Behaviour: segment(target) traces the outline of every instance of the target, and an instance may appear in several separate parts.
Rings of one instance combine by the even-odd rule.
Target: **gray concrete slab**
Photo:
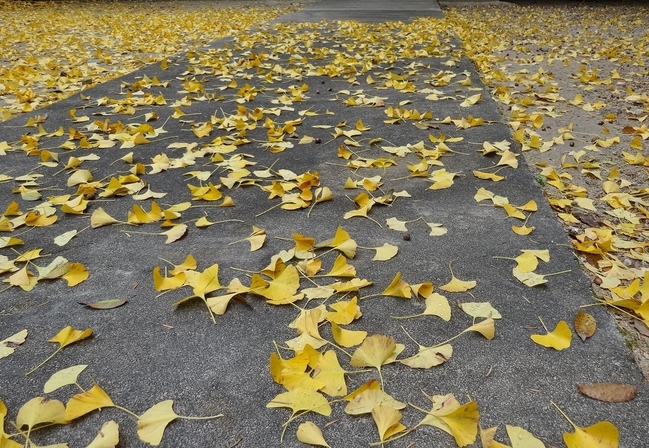
[[[161,153],[178,160],[186,150],[169,148],[172,143],[198,144],[197,149],[239,131],[218,129],[218,119],[237,113],[238,107],[267,110],[257,127],[246,132],[247,143],[222,157],[238,156],[256,164],[250,170],[318,171],[322,185],[331,189],[335,199],[296,212],[271,207],[280,203],[256,186],[220,190],[233,198],[236,206],[221,208],[202,203],[181,213],[190,230],[184,238],[166,246],[163,237],[135,233],[163,231],[158,224],[88,228],[62,248],[52,242],[62,232],[87,228],[89,215],[100,207],[122,221],[135,204],[151,205],[128,196],[106,199],[95,197],[84,215],[57,214],[55,225],[0,234],[21,236],[25,243],[18,251],[40,248],[50,257],[33,262],[42,265],[59,255],[88,266],[89,280],[69,289],[63,281],[41,282],[29,293],[15,287],[0,292],[0,339],[27,327],[30,336],[10,357],[0,360],[0,397],[9,409],[8,420],[15,420],[20,405],[42,393],[43,384],[56,371],[79,363],[90,366],[80,381],[86,389],[97,381],[115,402],[139,414],[161,400],[174,399],[177,414],[198,416],[224,413],[224,418],[206,421],[176,420],[166,429],[161,447],[298,447],[295,431],[301,421],[314,420],[332,447],[365,447],[379,439],[370,416],[349,417],[337,401],[329,418],[309,413],[289,425],[283,446],[278,439],[290,410],[265,408],[267,403],[285,390],[270,377],[268,362],[276,347],[297,334],[287,326],[298,314],[293,306],[271,306],[248,293],[245,303],[234,301],[214,326],[201,300],[175,308],[172,303],[192,293],[187,287],[158,297],[151,280],[154,267],[180,263],[192,253],[200,270],[218,262],[220,282],[226,285],[235,277],[248,286],[250,273],[264,268],[275,253],[292,248],[291,233],[301,233],[323,242],[343,226],[361,247],[377,247],[387,242],[400,248],[396,258],[382,263],[372,261],[373,251],[359,249],[353,263],[359,276],[374,283],[358,295],[380,294],[398,271],[409,284],[429,281],[451,301],[452,319],[447,322],[431,316],[404,321],[389,316],[421,313],[424,302],[380,296],[361,300],[362,318],[348,328],[389,335],[407,346],[403,356],[415,354],[417,348],[405,335],[402,326],[423,345],[437,344],[469,327],[473,320],[458,309],[456,302],[489,301],[502,315],[492,342],[472,333],[455,340],[453,357],[443,366],[419,371],[395,363],[384,367],[385,390],[402,402],[429,408],[427,395],[452,393],[462,402],[477,400],[483,428],[500,425],[498,439],[506,443],[504,424],[524,427],[550,446],[562,446],[562,433],[573,430],[550,403],[555,402],[581,427],[608,419],[619,429],[621,448],[646,447],[645,413],[649,406],[649,389],[609,315],[602,308],[588,308],[599,322],[596,334],[584,344],[574,336],[569,350],[556,351],[535,345],[529,335],[543,332],[538,316],[552,329],[560,319],[570,322],[581,305],[592,303],[591,292],[566,236],[520,156],[520,168],[501,171],[508,179],[497,184],[478,180],[470,173],[497,162],[476,152],[484,142],[511,141],[511,135],[469,61],[452,52],[461,45],[453,36],[435,31],[434,22],[423,19],[402,28],[395,24],[274,24],[214,45],[202,55],[177,55],[166,72],[156,64],[36,112],[0,124],[0,139],[14,148],[1,158],[2,173],[14,177],[0,184],[0,209],[17,200],[23,212],[37,205],[12,191],[24,183],[14,178],[32,173],[44,175],[35,180],[44,196],[74,194],[78,187],[66,185],[71,170],[61,171],[70,158],[96,154],[100,160],[84,160],[80,168],[89,169],[97,180],[125,173],[132,166],[119,159],[132,151],[136,162],[148,165],[141,177],[154,191],[168,194],[156,201],[164,207],[192,200],[186,183],[199,184],[192,171],[215,171],[208,180],[218,185],[228,171],[206,157],[197,157],[193,164],[152,174],[152,160]],[[332,138],[333,125],[352,130],[359,119],[370,129],[355,138],[361,147],[348,146],[362,158],[391,158],[380,146],[406,146],[422,142],[431,151],[430,136],[462,137],[440,161],[448,171],[459,173],[452,188],[434,191],[426,178],[409,177],[407,166],[421,161],[415,152],[395,159],[392,167],[349,169],[337,154],[344,137]],[[84,126],[96,120],[140,125],[150,111],[159,115],[151,124],[167,132],[131,149],[61,149],[71,127],[92,135]],[[121,447],[145,446],[137,437],[135,420],[121,411],[104,408],[70,424],[35,432],[38,445],[66,441],[73,447],[88,445],[104,421],[114,419],[120,423]],[[390,206],[375,205],[367,218],[342,219],[355,206],[348,198],[364,191],[344,189],[345,180],[376,176],[383,177],[382,192],[406,190],[411,197],[395,199]],[[474,201],[474,194],[482,186],[518,205],[534,199],[540,208],[527,221],[536,228],[528,238],[515,235],[503,210]],[[512,277],[513,262],[493,257],[516,257],[522,249],[550,249],[551,261],[536,271],[546,274],[566,270],[541,287],[529,288]],[[578,394],[577,383],[618,382],[638,385],[636,400],[621,404],[597,402]],[[146,94],[163,95],[168,104],[137,106],[135,115],[123,115],[101,99],[126,100],[130,86],[146,76],[170,83],[132,92],[134,100]],[[47,115],[43,128],[51,133],[64,126],[64,136],[41,136],[39,147],[59,154],[59,166],[44,166],[37,154],[24,151],[25,135],[39,129],[23,127],[29,118]],[[29,377],[24,374],[54,350],[47,340],[66,325],[94,329],[94,337],[70,346]],[[260,143],[268,140],[265,117],[279,125],[299,119],[292,148],[272,154]],[[455,447],[452,437],[435,428],[421,428],[392,446]],[[433,118],[386,124],[388,107],[430,112]],[[457,277],[478,282],[469,293],[445,293],[438,288],[450,280],[450,262]],[[269,234],[263,249],[251,253],[245,244],[230,244],[249,235],[254,224]],[[92,310],[77,304],[114,297],[129,298],[127,305],[111,310]],[[458,85],[461,75],[444,86],[431,85],[439,72],[470,74],[473,87]],[[483,116],[486,124],[464,130],[441,120],[448,115],[456,119]],[[348,58],[358,72],[355,80],[333,72],[335,58]],[[404,77],[414,88],[409,92],[386,87],[386,73]],[[200,139],[191,131],[191,124],[205,122],[215,116],[215,130]],[[378,375],[373,371],[346,375],[349,391]],[[346,106],[350,98],[383,98],[384,107]],[[391,217],[410,222],[408,239],[385,225]],[[283,92],[307,85],[301,101],[281,103]],[[247,83],[259,91],[254,100],[238,104],[239,90]],[[424,415],[410,407],[403,410],[403,424],[413,427]],[[192,223],[206,214],[211,221],[240,219],[198,230]],[[427,222],[442,223],[449,231],[442,237],[430,237]],[[464,98],[481,92],[484,99],[468,109],[458,106]],[[186,93],[191,80],[201,83],[210,97]],[[70,386],[47,396],[67,401],[76,390]],[[185,97],[184,118],[175,120],[173,103]],[[93,121],[74,123],[68,111],[73,109]],[[413,40],[408,45],[428,53],[416,53],[398,43],[406,34]],[[323,254],[323,267],[328,271],[337,254]],[[336,352],[345,370],[353,371],[345,354]],[[321,142],[299,145],[305,134]],[[427,99],[431,88],[440,91],[438,100]],[[0,254],[13,259],[17,254],[5,247]],[[321,335],[331,339],[329,325],[321,326]],[[246,62],[265,54],[257,67]],[[375,46],[389,52],[383,56],[370,50]],[[314,278],[321,286],[334,280]],[[235,79],[238,88],[226,88]],[[373,39],[361,52],[365,39]],[[312,284],[302,279],[302,289]]]

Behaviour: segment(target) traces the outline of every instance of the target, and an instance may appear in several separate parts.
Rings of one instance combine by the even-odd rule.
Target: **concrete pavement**
[[[400,401],[429,409],[428,395],[454,394],[461,403],[477,400],[483,428],[500,425],[497,440],[508,443],[503,425],[522,426],[550,446],[562,446],[562,433],[574,430],[550,403],[555,402],[575,423],[584,427],[608,419],[619,429],[621,448],[646,447],[645,413],[649,406],[649,389],[609,314],[599,307],[586,308],[597,318],[597,332],[584,343],[574,335],[569,349],[558,351],[534,344],[529,335],[543,332],[539,316],[550,330],[562,319],[570,323],[581,305],[592,303],[590,287],[554,214],[520,155],[517,169],[504,165],[502,183],[476,179],[473,170],[492,171],[501,157],[480,154],[484,142],[510,142],[514,154],[518,147],[457,39],[435,19],[441,12],[436,2],[321,2],[246,34],[217,42],[204,52],[170,57],[168,69],[153,65],[30,114],[0,124],[0,139],[12,147],[0,159],[2,173],[12,178],[0,183],[0,210],[15,200],[23,213],[44,203],[13,191],[37,188],[44,198],[78,192],[69,180],[75,170],[88,169],[100,186],[82,215],[66,214],[55,204],[58,221],[50,226],[4,232],[0,236],[20,236],[25,244],[13,248],[21,252],[41,247],[50,257],[32,261],[42,267],[58,255],[87,266],[88,280],[70,289],[63,280],[41,281],[29,293],[16,286],[0,292],[0,340],[26,328],[30,336],[11,356],[0,360],[0,396],[14,421],[20,405],[43,393],[43,384],[57,370],[79,364],[89,365],[80,382],[86,390],[96,381],[116,403],[140,414],[159,401],[173,399],[176,413],[191,416],[225,414],[222,418],[204,421],[176,420],[167,428],[160,446],[230,447],[301,446],[294,433],[303,420],[315,421],[332,447],[364,447],[379,439],[371,417],[345,415],[343,402],[334,403],[330,418],[310,413],[289,424],[283,446],[278,440],[290,410],[265,408],[285,388],[273,382],[269,370],[270,354],[297,334],[288,325],[300,311],[292,305],[274,306],[248,293],[213,324],[204,302],[198,299],[174,308],[173,303],[192,293],[188,287],[159,296],[153,285],[153,268],[181,264],[191,253],[201,271],[216,263],[223,286],[235,278],[250,286],[250,275],[267,267],[273,255],[293,247],[293,232],[322,241],[332,238],[341,225],[361,247],[397,246],[398,255],[386,262],[371,261],[375,251],[361,248],[350,261],[359,277],[373,283],[355,295],[380,295],[399,271],[408,285],[430,282],[448,299],[453,314],[448,322],[432,315],[402,321],[390,317],[422,313],[423,300],[377,296],[359,301],[363,317],[347,328],[388,335],[406,347],[400,359],[418,351],[401,326],[423,346],[438,344],[468,328],[474,320],[458,308],[457,302],[488,302],[500,312],[493,341],[471,332],[453,342],[453,355],[443,366],[417,370],[398,363],[382,367],[386,391]],[[163,208],[191,201],[196,206],[179,212],[188,229],[186,237],[167,245],[164,236],[135,233],[165,231],[158,222],[135,227],[115,225],[88,229],[90,215],[100,207],[120,221],[139,203],[149,212],[152,199],[134,199],[132,195],[102,197],[110,177],[125,176],[134,166],[139,178],[164,198],[154,199]],[[102,409],[67,425],[34,432],[37,444],[67,443],[86,447],[106,420],[114,419],[120,423],[121,447],[145,446],[137,437],[135,419],[117,409]],[[281,199],[260,188],[294,182],[292,173],[318,175],[320,183],[309,190],[327,186],[334,199],[313,204],[307,193],[308,206],[297,210],[280,209]],[[547,284],[530,288],[512,276],[513,259],[526,249],[549,250],[550,262],[539,262],[538,274],[567,273],[549,277]],[[577,383],[614,382],[638,385],[638,396],[629,403],[611,404],[588,399],[577,391]],[[539,211],[523,211],[534,231],[528,236],[515,235],[510,226],[524,223],[508,217],[504,209],[474,199],[481,187],[519,206],[535,200]],[[69,346],[29,377],[24,375],[57,347],[46,341],[67,325],[93,329],[94,337]],[[455,447],[452,436],[427,426],[392,444],[396,446]],[[212,207],[224,201],[196,201],[187,184],[204,187],[210,182],[234,201],[234,207]],[[451,280],[450,264],[457,279],[476,281],[476,287],[462,294],[439,289]],[[97,147],[122,128],[135,142],[138,131],[150,142],[130,147],[126,135],[111,148]],[[362,193],[377,200],[365,217],[343,217],[358,208],[352,200]],[[251,253],[247,242],[230,244],[249,236],[255,226],[267,232],[264,247]],[[95,310],[78,304],[123,297],[128,303],[112,310]],[[374,370],[346,375],[349,392],[377,375]],[[25,149],[40,128],[24,127],[30,118],[46,116],[37,149]],[[411,428],[425,415],[410,407],[402,410],[402,423]],[[47,396],[66,402],[78,390],[70,385]],[[54,244],[54,238],[72,229],[81,232],[63,247]],[[334,278],[301,279],[301,289],[333,283]],[[441,170],[456,174],[449,189],[429,189],[436,181],[449,182]],[[388,228],[390,218],[406,221],[407,232]],[[331,268],[337,253],[322,255],[323,273]],[[448,233],[431,237],[428,222],[442,225]],[[336,353],[344,370],[355,371],[342,351]],[[193,223],[204,216],[217,224],[198,229]],[[297,306],[313,309],[321,300],[296,302]],[[58,163],[42,158],[44,149],[58,155]],[[322,336],[331,340],[330,325],[320,326]],[[10,247],[0,251],[11,260],[17,256]],[[324,303],[351,299],[338,293]],[[412,176],[421,161],[424,175]],[[366,19],[367,23],[337,21]],[[158,118],[145,122],[151,112]]]

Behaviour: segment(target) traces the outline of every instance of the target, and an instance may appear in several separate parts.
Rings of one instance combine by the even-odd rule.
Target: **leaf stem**
[[[551,333],[550,332],[544,323],[541,317],[539,315],[538,318],[543,327],[547,333]]]
[[[560,409],[557,404],[552,401],[549,402],[560,412],[560,414],[575,428],[577,428],[577,424],[576,426],[573,421],[565,414],[565,412]]]
[[[27,376],[34,372],[41,367],[50,360],[60,351],[64,348],[61,346],[54,351],[54,352],[38,365],[31,370],[24,375]]]
[[[130,415],[136,419],[137,420],[139,420],[140,416],[139,416],[133,412],[126,408],[118,405],[114,405],[113,407],[126,413]]]
[[[205,420],[223,417],[225,415],[223,414],[217,414],[219,415],[207,416],[178,416],[177,418],[185,419],[190,420]]]
[[[422,314],[403,316],[396,316],[390,315],[390,318],[397,319],[407,319],[424,316],[426,314],[420,313]]]

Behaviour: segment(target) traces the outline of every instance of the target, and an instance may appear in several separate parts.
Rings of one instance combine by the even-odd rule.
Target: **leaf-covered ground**
[[[584,266],[592,278],[596,296],[601,300],[638,299],[637,288],[646,276],[649,266],[649,168],[649,81],[649,8],[640,4],[602,6],[574,5],[568,2],[564,5],[518,7],[514,5],[480,6],[447,9],[447,16],[462,39],[468,55],[472,58],[514,132],[514,136],[523,146],[525,156],[574,242]],[[629,307],[619,309],[620,324],[641,368],[649,379],[649,331],[645,324],[627,313],[640,305],[632,300]],[[526,26],[518,26],[522,17]],[[641,300],[647,302],[646,291]]]
[[[0,205],[0,266],[4,317],[38,314],[41,308],[75,326],[52,327],[40,320],[31,328],[2,335],[0,357],[30,365],[11,377],[39,395],[23,404],[3,389],[0,417],[16,423],[0,439],[5,447],[34,446],[44,429],[48,441],[95,439],[90,446],[115,446],[117,439],[158,445],[169,422],[185,419],[189,434],[199,418],[218,419],[210,428],[236,447],[238,426],[264,412],[285,412],[287,424],[271,429],[276,436],[327,447],[325,440],[340,440],[352,421],[360,444],[420,436],[431,445],[442,434],[446,443],[496,448],[495,429],[480,428],[477,423],[508,424],[496,437],[517,446],[542,446],[536,437],[574,447],[618,447],[618,429],[603,418],[607,408],[588,403],[589,414],[575,416],[540,400],[524,416],[535,435],[511,421],[494,421],[488,411],[518,397],[488,390],[492,368],[456,382],[457,394],[427,396],[431,370],[450,362],[489,361],[489,343],[502,331],[539,359],[549,359],[561,368],[572,350],[596,350],[589,339],[598,337],[593,316],[554,296],[565,272],[550,262],[558,250],[540,237],[536,211],[545,206],[507,187],[521,176],[515,144],[485,138],[501,124],[498,116],[479,115],[487,94],[470,75],[454,32],[475,63],[555,209],[594,281],[599,302],[618,309],[640,342],[649,317],[647,146],[646,9],[486,7],[449,9],[445,20],[422,19],[413,24],[282,24],[250,33],[236,32],[289,10],[261,6],[214,10],[203,3],[127,4],[147,11],[146,20],[118,3],[95,9],[76,3],[1,4],[10,18],[1,80],[6,117],[32,111],[10,138],[0,135],[0,155],[16,164],[0,172],[2,193],[14,199]],[[125,78],[117,91],[80,92],[70,109],[56,116],[31,110],[154,60],[164,76]],[[196,360],[216,360],[233,365],[212,365],[184,387],[152,384],[162,366],[180,371]],[[581,393],[605,402],[634,400],[636,389],[630,384],[580,384]],[[102,357],[102,347],[118,347],[121,341],[144,345],[121,353],[137,373],[112,371],[100,363],[68,365]],[[244,331],[245,343],[264,339],[268,352],[252,368],[231,334],[251,318],[266,316]],[[267,408],[232,421],[238,409],[218,407],[251,396],[268,396]],[[493,232],[483,239],[489,253],[461,244],[474,220]],[[176,355],[169,366],[154,334],[173,335]],[[533,309],[533,321],[513,322],[510,300]],[[226,48],[193,48],[232,31],[236,35]],[[247,374],[242,365],[263,373],[244,388],[231,373]],[[193,411],[177,415],[172,400],[153,400],[172,391],[186,399],[175,405]],[[550,362],[545,380],[574,389],[574,378],[554,377]],[[570,435],[543,423],[565,418],[575,427]],[[488,275],[498,263],[513,266],[511,279]],[[128,253],[134,247],[147,249],[145,259],[135,269]],[[560,310],[564,320],[543,322],[544,306]],[[129,328],[127,323],[144,315],[153,317],[145,328]],[[499,283],[502,293],[485,298],[485,285]],[[486,257],[477,270],[466,272],[469,258]],[[389,313],[378,315],[376,301],[390,300]],[[519,394],[529,393],[531,385],[516,377]],[[403,385],[421,379],[424,395]],[[390,272],[392,260],[406,260],[404,270]],[[369,323],[380,322],[382,334],[368,334]],[[478,400],[481,393],[498,395],[498,403]],[[625,428],[621,440],[637,436],[638,428]],[[388,127],[396,138],[387,142],[379,131]],[[538,286],[549,284],[543,301],[537,300]],[[117,297],[97,297],[108,285]],[[586,344],[575,346],[571,325]],[[63,366],[56,363],[69,352],[76,354]],[[73,290],[76,303],[58,299]],[[186,55],[170,54],[191,47]]]
[[[2,0],[0,7],[0,120],[5,120],[17,114],[30,111],[67,97],[84,89],[132,71],[144,65],[164,60],[168,55],[192,48],[196,48],[218,39],[295,10],[289,3],[236,1],[224,2],[176,2],[170,1],[148,2],[107,2],[89,5],[86,1],[36,2]]]

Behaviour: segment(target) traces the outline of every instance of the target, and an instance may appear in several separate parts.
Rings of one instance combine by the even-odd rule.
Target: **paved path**
[[[371,261],[375,251],[361,248],[350,261],[359,277],[374,283],[354,295],[381,294],[398,272],[409,285],[430,282],[448,299],[452,313],[449,322],[433,315],[402,321],[390,317],[422,313],[424,300],[378,296],[360,300],[362,318],[346,328],[387,335],[406,346],[402,358],[418,351],[403,329],[424,346],[437,344],[472,326],[472,318],[458,309],[457,302],[490,302],[500,313],[493,341],[471,332],[453,341],[453,355],[445,364],[431,369],[411,369],[399,363],[383,366],[384,389],[400,401],[430,408],[426,396],[453,393],[460,402],[477,401],[483,428],[500,425],[497,439],[507,443],[504,425],[522,426],[551,446],[562,446],[562,433],[573,429],[550,403],[555,402],[580,426],[610,419],[620,431],[621,448],[645,448],[649,390],[612,320],[601,307],[587,308],[599,322],[595,335],[584,343],[574,335],[570,348],[559,352],[536,345],[529,335],[543,332],[539,316],[551,330],[561,319],[570,323],[580,306],[592,302],[588,281],[581,272],[567,238],[520,156],[519,167],[500,170],[507,180],[495,183],[477,179],[472,170],[489,170],[501,157],[479,154],[484,142],[513,141],[470,61],[456,53],[461,44],[431,18],[440,14],[436,2],[322,2],[282,20],[327,20],[316,24],[279,23],[215,44],[206,54],[171,58],[168,70],[151,66],[34,113],[0,124],[0,139],[15,148],[0,158],[2,173],[15,177],[0,184],[0,210],[16,199],[22,211],[43,203],[12,192],[15,188],[41,189],[43,196],[74,194],[78,187],[70,180],[72,155],[99,181],[126,174],[138,162],[146,166],[139,178],[165,197],[154,200],[163,208],[193,200],[188,185],[221,185],[220,192],[232,198],[235,207],[210,207],[223,202],[194,201],[197,206],[179,212],[189,229],[184,239],[164,245],[165,237],[135,233],[165,231],[155,223],[135,227],[114,225],[84,230],[62,248],[53,239],[67,231],[86,229],[89,215],[101,207],[120,221],[138,204],[150,211],[151,199],[134,200],[130,195],[104,197],[105,185],[91,198],[85,215],[64,214],[56,204],[57,223],[21,233],[21,252],[39,247],[51,257],[33,261],[41,267],[59,255],[88,266],[89,280],[69,289],[63,280],[41,282],[29,293],[15,287],[0,293],[0,339],[28,328],[28,340],[0,364],[0,396],[14,421],[18,408],[32,397],[43,395],[43,384],[57,370],[82,363],[89,366],[79,381],[86,390],[96,381],[115,402],[140,414],[157,402],[173,398],[177,414],[198,416],[224,413],[222,418],[206,421],[177,420],[167,428],[161,447],[275,447],[290,410],[265,408],[283,390],[269,375],[269,356],[298,333],[287,325],[299,314],[295,306],[273,306],[249,293],[213,323],[201,299],[174,308],[173,303],[192,293],[189,286],[155,298],[153,268],[181,264],[190,253],[201,271],[218,262],[221,285],[236,279],[249,286],[251,273],[267,267],[273,254],[293,248],[292,233],[300,233],[321,242],[333,237],[340,225],[362,247],[397,246],[399,255],[386,262]],[[288,425],[284,446],[301,446],[294,435],[299,422],[309,419],[318,424],[332,447],[364,447],[379,439],[370,416],[346,416],[343,403],[335,403],[330,417],[309,414]],[[119,421],[122,447],[140,447],[134,419],[119,410],[105,409],[67,425],[36,433],[38,445],[67,441],[72,447],[87,445],[107,419]],[[111,138],[106,124],[142,125],[151,111],[159,117],[148,124],[167,133],[148,134],[149,143],[123,149],[80,148],[81,140],[71,140],[76,149],[61,149],[75,128],[92,142]],[[546,285],[530,288],[512,277],[513,261],[497,257],[517,257],[523,249],[549,250],[550,262],[541,262],[536,273],[570,272],[549,277]],[[519,206],[534,200],[538,206],[526,223],[536,229],[528,236],[516,235],[504,209],[473,199],[483,187]],[[638,398],[624,405],[598,402],[578,394],[577,383],[618,382],[638,385]],[[308,207],[294,211],[280,209],[281,199],[258,187],[276,186],[275,195],[297,182],[291,172],[305,180],[316,173],[334,199],[314,204],[308,193],[322,194],[317,185],[302,184],[303,196],[292,201]],[[24,374],[51,353],[56,344],[45,342],[66,325],[93,329],[95,337],[69,346],[29,377]],[[27,119],[48,114],[38,146],[59,154],[59,164],[42,164],[35,149],[28,158]],[[452,447],[452,437],[428,426],[414,432],[391,446]],[[125,306],[109,310],[91,310],[77,303],[120,297],[130,299]],[[342,218],[357,208],[352,199],[364,193],[376,200],[367,217]],[[478,285],[466,293],[445,292],[439,287],[451,281],[450,263],[456,277]],[[248,242],[230,244],[249,236],[255,225],[268,233],[263,248],[250,253]],[[335,19],[404,20],[418,17],[411,25],[337,23]],[[379,376],[373,371],[346,375],[349,391]],[[410,407],[402,410],[404,425],[412,427],[425,415]],[[436,179],[444,182],[442,169],[457,175],[449,189],[430,189]],[[65,402],[78,390],[69,386],[49,395]],[[390,218],[408,222],[407,233],[387,227]],[[338,253],[322,254],[323,273],[330,270]],[[344,352],[334,349],[345,371],[354,370]],[[219,224],[197,229],[193,222],[204,216]],[[433,222],[449,230],[444,236],[429,236]],[[480,92],[483,100],[467,108],[460,104]],[[482,117],[484,125],[465,128],[471,117]],[[320,334],[331,341],[331,326],[324,322]],[[297,306],[314,308],[321,300],[302,301]],[[166,105],[143,101],[163,95]],[[91,120],[74,122],[70,110]],[[328,306],[343,298],[338,293],[325,302]],[[0,253],[11,259],[16,254],[6,247]],[[423,160],[420,177],[410,175]],[[321,286],[335,279],[313,278]],[[277,142],[268,141],[271,126]],[[302,290],[314,284],[302,279]],[[137,113],[125,115],[131,105]]]
[[[352,2],[343,0],[324,0],[295,13],[283,16],[273,22],[318,22],[324,20],[355,20],[361,22],[376,22],[399,21],[408,22],[418,17],[443,17],[439,4],[434,0],[391,1],[387,0],[380,1],[374,0],[361,0]]]

